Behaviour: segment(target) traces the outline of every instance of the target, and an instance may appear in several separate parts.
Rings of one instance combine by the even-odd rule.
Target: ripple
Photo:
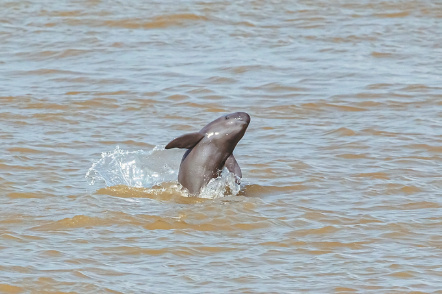
[[[327,132],[326,134],[335,134],[339,136],[353,136],[357,135],[357,133],[349,128],[342,127],[335,130]]]

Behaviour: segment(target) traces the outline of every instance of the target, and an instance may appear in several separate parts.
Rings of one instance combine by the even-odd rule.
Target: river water
[[[0,195],[0,293],[442,293],[442,2],[425,0],[237,1],[136,1],[132,0],[20,1],[0,0]],[[204,197],[184,197],[176,181],[182,150],[163,148],[172,138],[198,130],[224,113],[246,111],[253,118],[247,132],[234,151],[245,177],[238,192],[224,187],[233,184],[228,175]]]

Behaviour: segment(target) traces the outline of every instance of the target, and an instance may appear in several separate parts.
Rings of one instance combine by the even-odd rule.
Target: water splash
[[[112,151],[102,153],[101,158],[92,164],[85,176],[89,184],[93,185],[101,183],[106,187],[111,187],[121,185],[138,188],[146,188],[146,193],[152,194],[152,187],[157,186],[164,186],[165,183],[171,183],[177,181],[179,166],[183,152],[180,150],[165,150],[163,146],[156,146],[153,150],[147,151],[140,150],[136,151],[121,150],[118,146]],[[199,196],[201,198],[213,199],[223,197],[227,195],[237,195],[240,190],[240,185],[236,183],[234,175],[225,168],[219,177],[210,181],[207,186],[203,188]],[[170,192],[179,193],[185,197],[191,197],[185,189],[177,189],[174,184],[175,188],[171,191],[163,191],[165,188],[158,188],[157,192],[172,193]],[[177,183],[180,188],[182,186]]]
[[[199,197],[213,199],[223,197],[227,195],[231,195],[235,196],[239,193],[240,189],[240,185],[236,183],[235,175],[227,170],[227,168],[224,168],[220,176],[216,178],[210,180],[207,186],[203,187],[199,196]]]
[[[144,150],[133,151],[122,150],[117,145],[113,151],[103,152],[100,159],[92,164],[85,176],[90,185],[101,182],[107,187],[119,185],[123,185],[140,188],[143,187],[149,188],[164,182],[168,182],[176,180],[180,160],[180,156],[175,153],[165,151],[163,147],[157,145],[152,151],[142,151]]]

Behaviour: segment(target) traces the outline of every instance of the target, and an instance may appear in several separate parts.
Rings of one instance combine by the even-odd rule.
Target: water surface
[[[442,293],[442,193],[442,4],[437,1],[183,1],[91,1],[0,1],[0,141],[3,147],[0,157],[0,293]],[[163,150],[168,141],[184,133],[196,131],[221,114],[245,110],[253,118],[248,130],[234,152],[245,176],[238,194],[210,199],[184,197],[175,181],[182,150]]]

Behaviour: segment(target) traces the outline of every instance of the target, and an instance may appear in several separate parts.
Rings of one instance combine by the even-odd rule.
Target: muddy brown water
[[[442,293],[442,3],[438,1],[177,1],[90,1],[0,1],[0,192],[0,293]],[[182,133],[195,131],[222,114],[245,110],[253,118],[248,130],[234,153],[243,170],[244,180],[237,194],[213,199],[187,198],[179,193],[175,180],[182,150],[164,150],[164,145]]]

